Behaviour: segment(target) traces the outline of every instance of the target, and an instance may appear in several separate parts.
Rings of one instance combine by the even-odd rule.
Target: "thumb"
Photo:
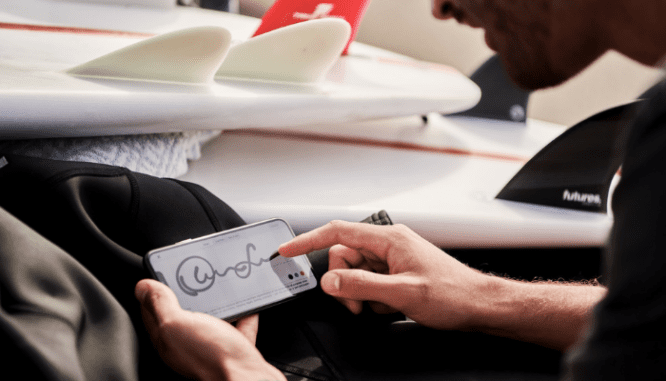
[[[164,318],[180,311],[180,305],[173,291],[165,285],[157,281],[149,279],[144,279],[138,283],[135,289],[135,295],[141,304],[144,320],[147,318],[154,324],[158,324]]]
[[[335,297],[361,301],[373,301],[382,303],[399,310],[402,305],[401,301],[406,300],[404,286],[404,277],[399,275],[391,275],[379,274],[364,270],[356,269],[340,269],[327,272],[322,278],[321,283],[322,289],[328,294]]]

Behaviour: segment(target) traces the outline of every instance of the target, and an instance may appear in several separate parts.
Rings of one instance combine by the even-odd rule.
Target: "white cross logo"
[[[311,14],[296,12],[293,15],[294,18],[301,20],[308,20],[319,19],[329,17],[331,17],[330,13],[333,9],[334,5],[329,3],[321,3],[316,6],[314,12]]]

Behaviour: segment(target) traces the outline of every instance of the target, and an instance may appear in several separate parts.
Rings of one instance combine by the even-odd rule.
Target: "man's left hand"
[[[286,380],[282,373],[266,362],[254,345],[258,328],[258,315],[247,316],[236,323],[236,327],[218,318],[205,314],[186,311],[181,308],[173,291],[163,284],[153,280],[146,279],[139,282],[135,289],[135,294],[141,305],[143,320],[154,344],[164,361],[175,370],[183,375],[201,380]]]

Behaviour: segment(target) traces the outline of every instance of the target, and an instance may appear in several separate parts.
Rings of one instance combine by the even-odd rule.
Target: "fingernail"
[[[135,296],[137,299],[138,300],[142,302],[147,291],[146,287],[139,283],[135,288]]]
[[[340,291],[340,276],[334,273],[329,273],[322,279],[323,283],[323,288],[326,288],[329,292],[333,292],[336,293]]]

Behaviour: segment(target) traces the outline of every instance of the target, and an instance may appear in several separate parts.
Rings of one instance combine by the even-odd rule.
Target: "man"
[[[460,263],[403,226],[387,227],[335,222],[300,236],[280,248],[281,255],[292,256],[331,246],[329,272],[320,280],[323,290],[336,298],[353,312],[359,312],[364,300],[380,313],[399,310],[420,324],[439,329],[474,330],[530,342],[568,352],[565,378],[570,379],[661,379],[665,378],[666,339],[661,332],[666,319],[666,220],[659,211],[666,197],[666,85],[660,84],[654,89],[632,128],[623,167],[623,178],[614,195],[615,224],[607,255],[604,279],[608,286],[548,284],[519,282],[483,274]],[[485,30],[487,44],[498,53],[511,77],[521,86],[533,89],[554,86],[574,76],[606,51],[612,49],[646,65],[657,66],[666,54],[666,2],[655,0],[571,0],[433,0],[433,14],[440,19],[451,18]],[[244,320],[236,330],[229,325],[181,310],[169,289],[155,281],[142,281],[136,287],[137,296],[143,305],[147,326],[167,362],[189,375],[210,376],[197,371],[203,369],[231,379],[285,379],[276,370],[262,360],[251,344],[257,317]],[[181,356],[201,356],[196,364],[209,364],[199,368],[182,365]],[[208,324],[207,336],[200,335],[201,324]]]

